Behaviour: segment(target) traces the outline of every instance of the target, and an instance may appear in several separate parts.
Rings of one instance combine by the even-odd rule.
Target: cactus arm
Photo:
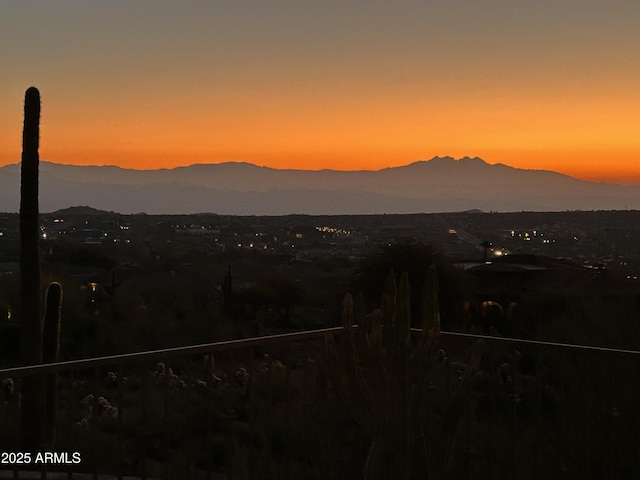
[[[62,298],[63,296],[62,286],[57,282],[53,282],[48,286],[45,298],[45,313],[43,321],[43,361],[46,363],[53,363],[59,361],[60,337],[61,315]],[[57,399],[58,377],[56,373],[47,375],[45,389],[46,400],[45,404],[46,438],[46,444],[50,447],[54,445],[55,441],[57,409],[58,403]]]

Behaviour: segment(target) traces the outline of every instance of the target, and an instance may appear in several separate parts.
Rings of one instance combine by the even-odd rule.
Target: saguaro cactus
[[[437,385],[447,384],[450,370],[445,354],[438,346],[439,324],[437,280],[435,268],[431,268],[424,296],[425,304],[420,333],[411,331],[410,292],[408,274],[403,274],[398,285],[392,272],[388,278],[381,309],[365,316],[363,301],[347,295],[343,307],[343,322],[346,332],[337,342],[331,336],[327,338],[329,375],[336,393],[352,416],[371,437],[372,442],[364,467],[364,479],[371,480],[394,478],[409,480],[439,477],[451,456],[458,420],[464,408],[464,399],[481,358],[480,344],[474,348],[462,379],[449,397]]]
[[[22,325],[22,359],[25,364],[41,363],[42,341],[40,307],[41,296],[40,292],[39,225],[38,192],[40,96],[38,89],[30,86],[25,95],[22,163],[21,169],[20,230],[20,274]]]
[[[21,171],[20,224],[21,349],[22,362],[26,365],[42,363],[42,328],[40,312],[41,295],[40,291],[39,232],[38,187],[40,98],[39,90],[31,86],[25,93],[23,140]],[[23,446],[31,448],[41,446],[44,440],[44,423],[43,419],[44,387],[41,379],[31,376],[22,379],[21,411],[22,439]]]

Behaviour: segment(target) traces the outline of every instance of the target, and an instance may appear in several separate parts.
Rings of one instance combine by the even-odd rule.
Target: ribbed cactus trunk
[[[25,93],[23,144],[21,171],[20,228],[20,276],[21,298],[21,337],[22,361],[25,365],[42,363],[42,328],[40,312],[41,296],[40,292],[39,225],[38,194],[40,95],[36,87],[30,87]],[[44,390],[42,380],[31,375],[22,379],[21,424],[23,446],[31,448],[42,446],[44,435],[43,406],[44,402]]]
[[[62,287],[59,283],[53,282],[48,286],[45,298],[45,311],[43,325],[43,359],[44,363],[53,363],[59,361],[60,339],[61,311],[63,294]],[[46,446],[53,446],[55,441],[58,399],[57,397],[58,381],[58,377],[57,373],[52,373],[47,375],[46,379],[45,394]]]
[[[408,273],[403,273],[398,284],[393,273],[389,274],[380,309],[369,315],[365,314],[364,300],[360,297],[355,301],[347,294],[343,307],[343,322],[345,333],[337,343],[331,335],[327,339],[327,367],[332,386],[348,411],[371,438],[371,446],[363,468],[364,480],[385,480],[391,478],[399,480],[438,480],[445,477],[447,466],[453,455],[458,421],[464,411],[465,400],[482,355],[482,344],[473,345],[462,379],[449,398],[444,398],[442,393],[449,377],[449,368],[441,360],[444,354],[438,344],[440,327],[436,270],[433,266],[428,272],[423,297],[424,301],[421,331],[411,333],[411,296]]]

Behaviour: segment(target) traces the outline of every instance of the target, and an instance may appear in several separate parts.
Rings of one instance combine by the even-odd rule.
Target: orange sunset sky
[[[197,163],[243,161],[279,168],[314,169],[381,169],[439,156],[479,156],[488,162],[532,169],[550,169],[588,180],[640,183],[640,5],[638,1],[545,0],[367,1],[164,1],[28,1],[3,3],[0,9],[0,106],[0,165],[17,163],[20,158],[24,92],[31,84],[40,88],[42,103],[40,159],[58,163],[88,165],[112,164],[135,169],[169,168]]]

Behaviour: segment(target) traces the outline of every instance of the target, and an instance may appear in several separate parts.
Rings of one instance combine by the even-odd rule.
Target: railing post
[[[511,365],[511,375],[512,391],[510,395],[513,406],[512,411],[512,432],[511,451],[512,471],[511,478],[514,480],[517,478],[517,458],[518,428],[518,410],[519,396],[517,387],[518,379],[518,364],[520,353],[518,350],[514,350],[512,354]]]
[[[490,381],[489,386],[491,398],[489,427],[489,436],[488,440],[489,444],[489,469],[488,476],[489,480],[493,479],[493,467],[494,457],[493,453],[494,429],[497,416],[497,397],[496,392],[498,385],[497,377],[496,358],[495,351],[491,350],[490,369],[490,374],[489,372]]]
[[[636,478],[640,478],[640,399],[636,401],[637,409],[637,418],[638,426],[636,440],[637,444],[636,467]],[[635,373],[634,378],[640,378],[640,360],[636,359],[635,362]]]
[[[117,393],[117,404],[118,408],[117,427],[119,455],[118,480],[123,480],[123,467],[125,463],[124,446],[124,416],[123,385],[125,376],[124,373],[125,371],[123,363],[120,363],[117,370],[113,373],[117,376],[115,377]]]
[[[148,443],[148,433],[147,429],[148,421],[148,378],[149,374],[148,370],[148,366],[145,361],[140,372],[141,400],[141,425],[139,430],[141,438],[140,460],[141,470],[141,480],[146,480],[146,466]]]
[[[535,413],[535,435],[534,458],[534,476],[536,480],[540,480],[540,451],[541,433],[542,401],[542,394],[543,384],[541,371],[543,363],[541,359],[541,349],[537,349],[535,355],[534,367],[535,371]]]
[[[585,439],[585,463],[584,467],[585,473],[585,478],[589,478],[591,467],[591,445],[590,441],[591,435],[587,434],[584,435]],[[589,432],[593,428],[593,424],[592,415],[594,412],[593,406],[589,400],[584,401],[585,407],[585,421],[588,425],[587,432]]]
[[[158,413],[160,417],[158,424],[160,430],[159,435],[163,440],[163,444],[161,448],[157,449],[164,455],[162,462],[162,471],[163,479],[167,480],[168,458],[168,426],[167,422],[168,414],[168,401],[169,381],[172,370],[168,359],[164,359],[162,363],[165,365],[164,369],[164,373],[161,377],[157,386],[160,398]]]

